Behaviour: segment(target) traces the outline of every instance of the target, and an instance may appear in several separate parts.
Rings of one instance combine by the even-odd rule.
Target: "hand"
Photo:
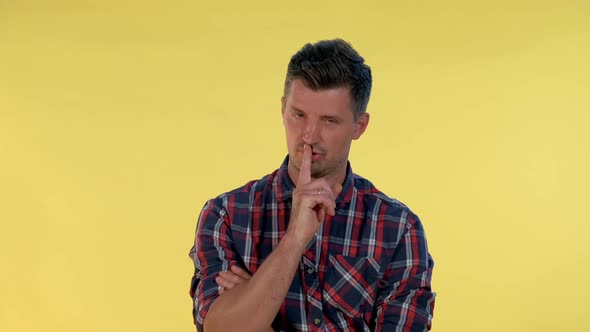
[[[325,218],[326,214],[333,216],[336,208],[335,199],[343,187],[339,184],[335,184],[332,188],[326,180],[322,178],[316,179],[311,179],[311,163],[312,151],[310,146],[304,143],[303,153],[298,182],[293,193],[293,203],[291,211],[291,215],[287,232],[291,232],[297,241],[302,247],[306,246],[317,231]]]
[[[246,282],[252,277],[248,272],[235,265],[230,267],[230,271],[221,271],[216,278],[216,283],[220,286],[219,293],[220,296],[226,292],[230,291],[237,286]],[[259,331],[266,332],[274,332],[274,329],[270,326],[265,328]]]
[[[220,285],[219,294],[222,295],[226,291],[228,291],[250,279],[251,275],[246,271],[237,266],[233,265],[230,269],[230,271],[221,271],[215,280],[219,287]]]

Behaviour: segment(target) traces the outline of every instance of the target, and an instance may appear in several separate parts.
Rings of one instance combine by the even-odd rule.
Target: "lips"
[[[311,146],[312,150],[312,162],[320,159],[325,155],[325,151],[323,149],[319,148],[316,146]],[[302,152],[303,154],[303,144],[302,144],[299,150],[301,154]]]
[[[311,161],[312,159],[312,163],[313,162],[317,161],[323,157],[323,154],[312,154]]]
[[[323,157],[324,153],[314,151],[313,149],[312,152],[312,161],[316,161]]]

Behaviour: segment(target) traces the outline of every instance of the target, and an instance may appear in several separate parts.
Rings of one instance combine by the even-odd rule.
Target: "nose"
[[[318,125],[314,122],[316,121],[311,121],[307,120],[305,125],[303,139],[306,144],[312,145],[318,142],[319,140],[319,130]]]

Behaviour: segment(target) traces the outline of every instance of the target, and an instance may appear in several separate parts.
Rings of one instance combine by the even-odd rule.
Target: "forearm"
[[[241,284],[217,298],[211,306],[204,322],[204,330],[208,332],[237,330],[244,331],[268,331],[282,303],[291,284],[301,258],[305,245],[296,240],[291,234],[287,233],[280,242],[276,249],[269,255],[251,279]]]

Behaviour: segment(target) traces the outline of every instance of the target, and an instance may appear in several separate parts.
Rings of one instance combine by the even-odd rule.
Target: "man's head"
[[[285,126],[289,153],[289,174],[293,180],[297,179],[301,165],[303,145],[308,143],[312,148],[312,157],[311,176],[317,178],[324,177],[335,182],[344,179],[351,141],[359,138],[368,125],[369,115],[366,110],[371,88],[371,75],[369,67],[365,65],[362,57],[346,42],[337,39],[306,45],[291,58],[285,82],[285,91],[282,101],[283,122]]]
[[[292,82],[296,79],[302,80],[309,89],[316,90],[322,90],[340,87],[348,87],[354,102],[352,111],[356,118],[366,111],[370,96],[372,85],[371,68],[364,63],[364,58],[348,43],[341,39],[319,41],[313,45],[309,43],[292,56],[288,66],[284,87],[284,98],[289,95]]]

